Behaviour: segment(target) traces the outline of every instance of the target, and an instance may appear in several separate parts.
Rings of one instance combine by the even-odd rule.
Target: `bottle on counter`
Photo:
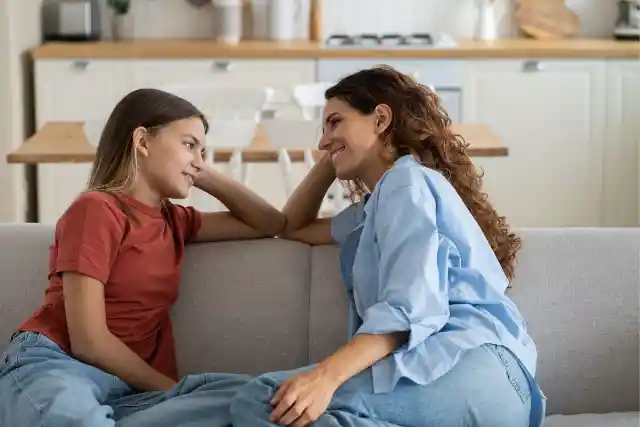
[[[229,44],[235,44],[239,43],[242,37],[243,2],[242,0],[212,0],[215,10],[216,21],[217,39],[218,41]]]

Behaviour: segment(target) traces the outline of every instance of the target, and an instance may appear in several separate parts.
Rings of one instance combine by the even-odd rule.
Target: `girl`
[[[203,164],[204,141],[208,126],[206,119],[194,106],[182,99],[158,90],[142,89],[133,92],[122,99],[111,114],[100,140],[87,191],[74,201],[57,223],[54,241],[50,249],[49,283],[44,302],[18,329],[0,363],[0,425],[25,427],[136,426],[229,426],[229,403],[237,389],[248,381],[246,376],[227,374],[205,374],[178,379],[169,311],[178,296],[178,284],[185,243],[275,236],[284,226],[285,216],[246,188]],[[173,204],[168,200],[185,198],[194,185],[217,198],[228,207],[229,212],[201,213],[194,209]]]
[[[237,394],[231,408],[233,424],[239,427],[275,426],[387,426],[426,427],[437,426],[510,427],[541,426],[545,401],[535,380],[536,348],[516,307],[504,294],[514,271],[514,259],[520,243],[481,191],[481,180],[466,152],[466,144],[450,131],[450,121],[434,93],[389,67],[376,67],[347,76],[327,91],[323,120],[324,132],[319,148],[327,152],[292,195],[284,209],[288,221],[283,236],[314,245],[339,243],[342,275],[351,304],[350,341],[320,363],[294,372],[269,373],[253,380]],[[315,219],[322,199],[335,177],[349,181],[355,194],[364,197],[331,219]]]

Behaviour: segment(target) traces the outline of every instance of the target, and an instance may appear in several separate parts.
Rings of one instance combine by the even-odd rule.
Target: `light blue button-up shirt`
[[[350,336],[361,333],[380,334],[409,330],[408,343],[372,366],[374,392],[391,392],[400,378],[404,377],[424,386],[450,371],[465,351],[487,343],[503,345],[512,351],[528,371],[531,382],[535,374],[537,353],[535,345],[527,332],[525,323],[514,303],[505,294],[508,280],[481,229],[451,184],[438,172],[422,166],[410,155],[402,157],[386,172],[366,199],[347,208],[332,219],[332,237],[341,245],[340,256],[342,276],[351,301]]]

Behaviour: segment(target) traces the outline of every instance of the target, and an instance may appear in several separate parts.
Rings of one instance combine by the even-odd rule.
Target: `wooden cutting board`
[[[578,16],[571,10],[567,8],[564,0],[518,0],[516,8],[516,19],[519,26],[522,31],[529,36],[538,39],[559,39],[571,37],[577,35],[580,29],[580,24]]]

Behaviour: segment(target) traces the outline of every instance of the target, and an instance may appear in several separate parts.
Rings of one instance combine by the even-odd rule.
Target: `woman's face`
[[[144,154],[141,158],[140,167],[141,176],[151,190],[163,198],[180,199],[187,198],[198,174],[203,166],[205,131],[202,121],[195,117],[176,121],[167,126],[162,128],[152,135],[147,133],[144,143]]]
[[[319,149],[327,151],[331,158],[338,178],[342,180],[351,180],[358,178],[365,180],[372,169],[377,170],[383,165],[379,150],[382,144],[382,135],[390,123],[391,116],[389,108],[385,105],[379,105],[373,113],[366,115],[351,107],[348,103],[336,98],[328,99],[324,108],[323,117],[323,135],[319,143]]]

